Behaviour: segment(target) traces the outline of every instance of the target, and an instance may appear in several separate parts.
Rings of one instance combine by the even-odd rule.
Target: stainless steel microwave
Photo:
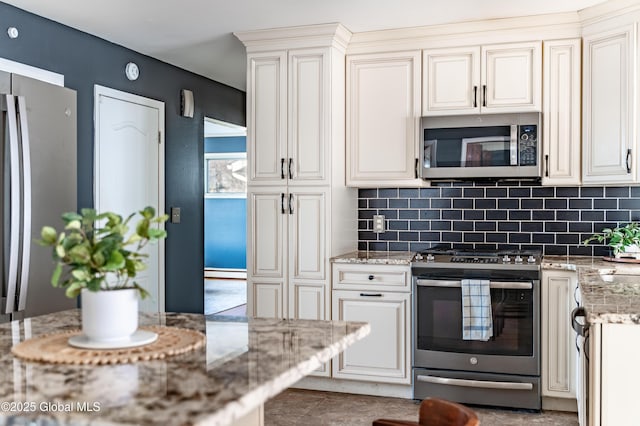
[[[421,178],[431,180],[440,179],[445,180],[488,179],[511,178],[532,179],[541,177],[541,113],[517,113],[509,114],[475,115],[432,117],[421,118],[422,132],[422,140],[420,154]]]

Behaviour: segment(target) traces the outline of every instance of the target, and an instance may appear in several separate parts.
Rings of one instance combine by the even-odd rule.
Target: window
[[[246,198],[247,176],[246,170],[247,164],[246,153],[238,152],[240,153],[211,153],[205,154],[205,197],[210,198]]]

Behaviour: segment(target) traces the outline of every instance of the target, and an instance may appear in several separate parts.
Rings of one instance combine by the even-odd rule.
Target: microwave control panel
[[[538,146],[537,129],[537,125],[521,125],[518,130],[519,144],[519,166],[535,166],[537,163],[537,152]]]

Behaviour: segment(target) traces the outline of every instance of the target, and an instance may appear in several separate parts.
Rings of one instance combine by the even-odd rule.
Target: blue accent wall
[[[205,246],[205,267],[220,269],[246,269],[246,198],[206,198],[204,210]],[[246,152],[246,137],[218,137],[216,138],[205,138],[205,153]]]

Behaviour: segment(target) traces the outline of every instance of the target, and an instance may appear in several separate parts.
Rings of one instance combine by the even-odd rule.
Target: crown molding
[[[364,53],[368,51],[395,49],[409,50],[427,48],[433,46],[439,46],[444,47],[470,44],[470,37],[477,44],[532,40],[572,38],[580,36],[581,27],[577,11],[564,13],[481,20],[399,29],[354,33],[349,44],[348,53]]]
[[[233,33],[245,46],[248,53],[281,49],[324,47],[333,47],[338,49],[344,53],[350,42],[352,34],[346,27],[339,23],[331,23],[329,24],[323,24],[250,31]]]
[[[588,26],[602,22],[612,18],[633,14],[640,12],[640,2],[637,0],[609,0],[605,2],[579,11],[578,13],[583,26]]]

